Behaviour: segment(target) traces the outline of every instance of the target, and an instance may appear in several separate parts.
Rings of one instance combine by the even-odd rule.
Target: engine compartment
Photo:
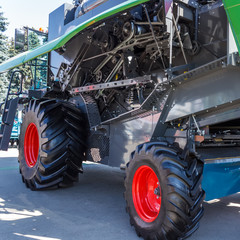
[[[61,91],[67,91],[74,95],[86,94],[96,101],[102,122],[115,118],[120,115],[139,108],[158,85],[162,83],[160,91],[165,89],[164,83],[174,77],[218,58],[226,55],[227,51],[226,40],[227,36],[226,15],[221,1],[180,1],[171,1],[153,0],[110,17],[88,27],[73,38],[63,47],[58,50],[58,54],[64,59],[60,65],[56,77],[59,80]],[[94,9],[105,6],[109,1],[75,1],[76,10],[94,4]],[[72,24],[85,16],[84,14],[76,14]],[[135,84],[119,84],[123,81],[133,79]],[[108,83],[115,83],[115,87],[108,88]],[[210,20],[206,23],[206,14]],[[148,80],[142,82],[142,77]],[[216,26],[212,32],[214,23]],[[174,20],[169,24],[170,19]]]

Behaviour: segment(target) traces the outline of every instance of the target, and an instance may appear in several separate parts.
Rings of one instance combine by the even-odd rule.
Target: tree
[[[7,30],[7,26],[8,24],[7,19],[3,16],[3,12],[0,12],[0,64],[1,63],[7,59],[8,59],[8,50],[6,46],[7,42],[7,38],[3,33]],[[0,11],[1,11],[1,5],[0,7]]]
[[[30,50],[39,46],[40,46],[40,41],[38,35],[34,32],[30,31],[29,35],[28,36],[28,49]]]
[[[0,8],[0,64],[5,61],[9,58],[8,54],[8,50],[7,43],[8,39],[4,34],[4,33],[7,29],[8,24],[7,19],[3,16],[3,12],[1,10],[1,5]],[[0,75],[0,104],[4,99],[7,91],[8,83],[7,75],[5,73]]]
[[[24,76],[25,76],[23,84],[23,91],[27,92],[26,91],[31,88],[32,81],[30,80],[34,79],[34,74],[35,72],[33,67],[31,67],[28,63],[23,65],[22,65],[9,71],[8,76],[9,79],[11,76],[12,71],[17,70],[17,69],[23,72]],[[39,46],[40,45],[40,41],[37,34],[35,32],[29,31],[29,32],[25,34],[28,35],[28,48],[30,50]],[[21,53],[23,51],[20,49],[15,49],[14,39],[11,39],[8,43],[8,54],[10,58],[15,56]],[[12,88],[10,89],[14,92],[17,92],[19,89],[19,85],[20,83],[18,78],[14,78],[12,84]],[[27,49],[27,48],[25,48],[25,52]],[[38,75],[39,75],[38,71],[37,74]]]
[[[31,61],[32,63],[31,71],[32,73],[32,79],[36,81],[35,86],[36,88],[42,87],[46,81],[47,75],[47,71],[46,67],[47,63],[47,55],[45,54]],[[30,30],[28,36],[28,49],[30,50],[39,46],[45,41],[46,37],[43,38],[36,33]]]
[[[12,37],[8,42],[8,54],[9,58],[11,58],[15,56],[17,56],[15,55],[19,53],[17,52],[19,51],[15,50],[15,45],[14,40]]]
[[[9,71],[7,75],[8,79],[10,79],[12,72],[18,69],[18,70],[22,71],[25,77],[25,80],[23,84],[23,91],[25,91],[30,88],[30,84],[32,77],[31,69],[30,66],[26,65],[22,65],[24,66],[20,66]],[[8,41],[8,52],[9,58],[12,58],[22,52],[20,51],[15,49],[15,46],[14,39],[12,39]],[[14,92],[18,92],[20,85],[19,87],[20,82],[18,78],[15,77],[12,82],[11,91]]]
[[[0,75],[0,104],[4,100],[7,92],[7,88],[9,83],[9,80],[13,71],[18,69],[18,70],[22,71],[25,77],[23,85],[23,91],[26,91],[32,87],[32,80],[36,79],[39,82],[43,80],[47,77],[46,72],[46,67],[43,67],[46,65],[45,61],[39,60],[37,59],[18,67],[11,70],[7,73]],[[4,18],[3,14],[4,13],[0,12],[0,64],[9,58],[13,57],[20,53],[21,51],[15,49],[14,39],[9,40],[4,34],[7,28],[8,23],[6,18]],[[28,36],[28,41],[26,45],[26,51],[28,45],[28,51],[41,45],[41,42],[38,35],[35,32],[28,29],[25,36]],[[12,84],[12,89],[11,87],[12,92],[17,92],[19,89],[19,85],[20,83],[18,78],[14,78]],[[40,65],[37,67],[37,71],[35,71],[34,65]],[[46,59],[46,56],[42,56],[41,59]],[[33,66],[30,65],[33,64]]]

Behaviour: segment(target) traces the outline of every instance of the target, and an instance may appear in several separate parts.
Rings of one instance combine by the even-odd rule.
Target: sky
[[[72,3],[72,0],[0,0],[0,5],[2,8],[0,11],[4,13],[3,16],[7,18],[9,23],[8,30],[4,33],[9,37],[14,37],[15,28],[21,28],[24,26],[33,27],[36,29],[42,28],[47,31],[48,21],[48,17],[49,13],[56,9],[64,3]]]

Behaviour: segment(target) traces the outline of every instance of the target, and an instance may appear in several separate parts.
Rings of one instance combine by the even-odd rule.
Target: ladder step
[[[8,151],[9,141],[10,141],[13,124],[15,117],[19,99],[17,96],[17,98],[7,101],[7,107],[6,105],[7,111],[4,112],[2,116],[2,122],[0,130],[1,134],[0,135],[0,150]]]

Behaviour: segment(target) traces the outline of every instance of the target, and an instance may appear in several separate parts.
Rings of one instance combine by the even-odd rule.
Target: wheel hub
[[[152,168],[146,165],[139,167],[135,173],[133,180],[132,187],[132,192],[133,202],[136,210],[141,219],[145,221],[146,222],[153,222],[157,217],[160,211],[161,205],[161,186],[160,186],[158,178],[156,174]]]
[[[25,133],[24,144],[24,152],[25,158],[27,165],[31,168],[35,166],[37,162],[39,151],[39,139],[38,130],[35,124],[34,123],[30,123],[27,128]]]

